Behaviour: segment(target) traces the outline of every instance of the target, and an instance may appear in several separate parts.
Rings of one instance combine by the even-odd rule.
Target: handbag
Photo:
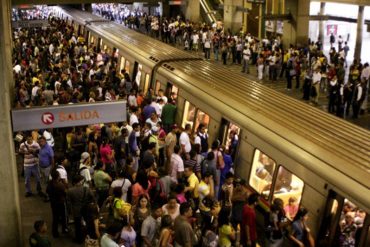
[[[87,247],[98,247],[100,246],[99,241],[98,239],[93,239],[91,238],[87,235],[85,239],[85,241],[84,246]]]

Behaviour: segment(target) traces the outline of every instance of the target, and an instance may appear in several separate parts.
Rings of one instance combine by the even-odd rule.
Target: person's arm
[[[230,226],[231,230],[229,236],[229,237],[231,241],[235,241],[236,237],[236,233],[233,227]]]
[[[100,238],[99,223],[99,219],[98,218],[94,220],[94,225],[95,233],[98,239]]]
[[[168,245],[169,240],[170,238],[171,232],[168,230],[166,230],[161,233],[163,233],[163,237],[160,243],[160,247],[167,247]]]
[[[112,178],[106,173],[106,177],[103,179],[109,182],[112,182]]]
[[[141,235],[145,244],[147,245],[145,246],[152,247],[152,245],[148,237],[147,236],[147,232],[148,226],[146,226],[146,224],[145,220],[144,220],[141,230]]]
[[[294,226],[291,227],[293,228],[291,234],[289,234],[289,239],[290,239],[298,245],[298,246],[303,247],[304,247],[304,244],[293,235],[295,235],[295,231]]]

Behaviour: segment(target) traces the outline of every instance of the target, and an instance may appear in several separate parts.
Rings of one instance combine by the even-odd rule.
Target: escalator
[[[219,21],[222,21],[223,17],[223,13],[219,8],[220,5],[223,4],[223,0],[200,0],[200,4],[201,8],[200,7],[201,12],[201,16],[203,16],[203,21],[204,21],[211,24],[212,23]]]

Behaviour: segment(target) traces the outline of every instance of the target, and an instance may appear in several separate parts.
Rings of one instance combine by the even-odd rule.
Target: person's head
[[[230,224],[230,220],[229,216],[230,214],[230,210],[223,208],[222,208],[219,214],[218,221],[218,223],[220,227],[223,225],[228,225]]]
[[[179,145],[175,145],[174,149],[174,153],[179,154],[181,149]]]
[[[354,219],[353,215],[351,213],[347,213],[345,216],[345,223],[348,224],[348,225],[353,223]]]
[[[121,136],[126,137],[128,136],[128,129],[126,128],[122,128],[121,131]]]
[[[95,170],[105,170],[105,164],[103,162],[99,161],[98,161],[95,167]]]
[[[301,207],[298,211],[296,215],[295,216],[293,221],[295,221],[299,220],[303,221],[307,220],[308,216],[308,210],[305,208]]]
[[[215,157],[214,152],[210,151],[212,152],[208,152],[207,156],[207,160],[210,161],[212,161]]]
[[[59,172],[55,169],[53,169],[50,174],[52,179],[52,181],[58,181],[60,177],[60,176]]]
[[[190,133],[192,128],[191,129],[191,124],[186,124],[185,127],[185,132],[186,132]]]
[[[203,174],[202,178],[203,176],[203,181],[207,184],[211,183],[210,182],[210,178],[211,180],[212,174],[208,171],[207,171]]]
[[[30,146],[33,142],[33,140],[32,135],[28,135],[26,138],[27,145],[28,143]]]
[[[169,198],[168,196],[168,200],[167,204],[169,208],[176,208],[177,203],[177,199],[175,194],[170,194]]]
[[[175,124],[174,124],[171,126],[172,130],[173,133],[177,133],[178,131],[178,126]]]
[[[187,177],[191,176],[191,175],[193,172],[193,167],[191,166],[186,166],[184,170],[184,175]]]
[[[164,215],[161,220],[161,226],[162,230],[164,228],[171,228],[173,223],[173,221],[170,215]]]
[[[233,184],[234,178],[234,177],[233,173],[229,172],[226,174],[225,181],[225,183],[229,185]]]
[[[109,223],[106,229],[106,233],[110,235],[111,237],[112,235],[112,239],[114,239],[118,238],[119,235],[121,231],[122,227],[121,223],[117,222],[118,221],[114,221]]]
[[[215,150],[219,148],[220,144],[219,140],[215,140],[212,144],[211,148],[213,149],[211,150]]]
[[[141,195],[139,198],[138,203],[139,203],[138,207],[139,205],[139,208],[148,208],[149,206],[149,201],[147,196],[145,195]]]
[[[280,198],[275,198],[273,201],[273,205],[277,205],[275,206],[280,210],[284,208],[284,201]]]
[[[151,208],[151,210],[153,218],[157,219],[158,218],[162,216],[162,208],[160,204],[158,203],[154,203]]]
[[[81,155],[80,163],[85,164],[90,164],[90,154],[87,152],[83,152]]]
[[[38,220],[34,222],[34,230],[38,233],[42,234],[47,232],[47,225],[45,221],[43,220]]]
[[[139,123],[133,123],[132,127],[135,132],[138,132],[140,130],[140,126]]]
[[[150,142],[148,145],[148,150],[153,151],[151,152],[155,152],[156,146],[157,144],[154,142]]]
[[[191,206],[189,202],[185,202],[180,205],[180,213],[181,215],[186,217],[187,218],[191,217],[193,213]]]
[[[202,124],[199,124],[198,129],[199,132],[203,134],[206,132],[206,128],[204,124],[200,123]]]
[[[123,189],[119,186],[117,186],[113,188],[113,196],[116,198],[121,198],[123,193],[122,190]]]
[[[46,139],[44,136],[40,136],[42,137],[39,137],[38,142],[41,147],[43,147],[47,144]]]
[[[259,198],[259,194],[257,193],[252,193],[248,198],[248,205],[251,206],[255,206],[257,203]]]
[[[82,185],[83,181],[84,181],[84,177],[82,175],[78,174],[75,176],[74,176],[72,181],[73,185]]]
[[[290,205],[292,205],[296,203],[297,199],[293,196],[289,198],[288,203]]]

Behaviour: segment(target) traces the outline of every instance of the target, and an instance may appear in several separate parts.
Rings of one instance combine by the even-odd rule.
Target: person
[[[163,107],[162,109],[161,116],[163,126],[166,133],[169,133],[173,127],[175,123],[177,108],[174,101],[170,101],[172,102],[167,102]]]
[[[330,47],[333,47],[333,45],[335,42],[335,37],[333,33],[331,33],[330,36]]]
[[[362,104],[363,99],[362,94],[365,94],[365,92],[363,92],[363,87],[362,89],[361,81],[359,80],[357,80],[354,90],[352,101],[353,116],[351,117],[355,119],[358,118],[359,110],[360,112],[360,107]]]
[[[127,176],[129,175],[125,172],[128,170],[122,169],[118,174],[118,176],[111,184],[110,194],[112,194],[115,187],[120,187],[122,191],[122,195],[121,199],[126,202],[128,202],[127,199],[127,195],[128,191],[132,184],[129,178]]]
[[[195,235],[192,227],[190,223],[189,222],[189,218],[191,218],[193,213],[190,203],[186,202],[185,202],[180,205],[180,215],[175,219],[174,224],[174,246],[177,247],[192,247],[195,243]]]
[[[340,247],[352,247],[356,246],[356,242],[355,238],[357,227],[355,223],[353,215],[352,216],[351,212],[347,212],[344,217],[344,219],[342,223],[341,222],[340,242]]]
[[[198,132],[195,138],[194,143],[195,144],[199,144],[201,148],[201,153],[207,153],[209,147],[208,140],[208,135],[206,132],[206,127],[205,125],[201,123],[198,127]]]
[[[130,134],[128,140],[129,148],[131,155],[134,159],[134,164],[133,169],[136,171],[138,171],[139,162],[140,150],[138,144],[137,137],[140,136],[140,127],[139,123],[134,123],[132,126],[133,129]]]
[[[90,154],[87,152],[83,152],[81,155],[80,164],[78,172],[78,174],[84,177],[84,186],[89,187],[90,187],[91,183],[92,180],[90,171],[91,165],[91,161]]]
[[[174,149],[176,145],[177,141],[177,136],[178,128],[176,124],[175,124],[171,126],[171,132],[168,133],[165,138],[165,148],[166,160],[165,171],[168,172],[170,168],[171,157],[174,152]]]
[[[136,247],[136,240],[137,234],[134,228],[132,227],[134,223],[134,221],[132,217],[128,220],[127,219],[123,220],[122,225],[123,223],[123,227],[121,231],[120,238],[120,243],[121,243],[126,247]]]
[[[39,151],[39,164],[40,172],[42,175],[43,181],[46,187],[47,183],[48,184],[50,172],[51,170],[54,166],[54,152],[52,148],[47,142],[45,137],[41,136],[39,139],[40,150]],[[45,194],[45,199],[47,202],[47,194]]]
[[[60,179],[60,175],[56,170],[52,170],[51,173],[52,180],[48,184],[46,191],[49,197],[52,211],[52,234],[55,238],[59,237],[58,226],[61,222],[64,233],[68,233],[67,223],[66,208],[66,187],[64,183]]]
[[[190,198],[194,201],[195,205],[198,205],[199,201],[199,181],[197,177],[193,171],[193,167],[185,167],[184,172],[184,174],[187,179],[187,185],[185,188],[184,192],[187,193],[188,197],[189,198]]]
[[[120,223],[116,222],[112,222],[111,224],[107,226],[106,231],[106,232],[102,237],[100,241],[100,246],[103,247],[121,247],[117,244],[116,240],[118,239],[122,228]]]
[[[122,191],[121,187],[114,187],[113,190],[113,201],[112,205],[113,211],[113,216],[115,220],[119,221],[123,222],[122,221],[126,220],[128,221],[130,217],[131,205],[123,200],[122,199]]]
[[[312,79],[311,95],[313,99],[313,103],[317,105],[318,103],[320,86],[321,78],[320,68],[316,68],[313,74]]]
[[[170,167],[171,171],[170,174],[171,178],[174,183],[178,183],[178,179],[182,178],[184,170],[184,163],[180,155],[179,154],[181,150],[180,146],[176,145],[174,148],[174,151],[171,156]]]
[[[114,149],[115,159],[117,163],[117,170],[120,170],[125,164],[125,159],[127,158],[128,150],[128,146],[126,142],[127,139],[128,141],[129,131],[127,128],[122,128],[120,131],[120,135],[115,138],[113,144]]]
[[[290,197],[288,201],[288,203],[284,208],[285,213],[287,218],[292,221],[297,213],[298,212],[298,208],[297,199],[294,197]]]
[[[151,215],[150,215],[143,221],[141,229],[141,236],[143,240],[143,247],[155,247],[158,239],[157,238],[156,234],[159,230],[160,222],[162,214],[162,210],[159,204],[153,204],[151,210],[152,210]]]
[[[284,207],[284,203],[282,199],[278,198],[275,198],[270,208],[270,212],[269,216],[268,225],[269,234],[268,239],[268,246],[271,247],[279,247],[283,245],[284,240],[283,235],[284,237],[284,231],[287,221],[283,207]]]
[[[29,239],[29,243],[31,247],[51,247],[51,243],[47,237],[46,232],[47,234],[47,225],[45,221],[43,220],[39,220],[34,222],[34,228],[35,232],[30,235]]]
[[[146,171],[141,169],[137,174],[136,179],[136,183],[133,184],[131,189],[132,191],[132,203],[136,205],[139,200],[140,196],[144,195],[149,199],[150,199],[149,194],[150,183]]]
[[[242,218],[241,233],[241,242],[242,246],[247,247],[255,247],[256,245],[257,238],[256,223],[256,216],[255,207],[257,204],[259,196],[257,193],[252,193],[248,198],[247,206],[246,204],[243,208]]]
[[[229,217],[230,211],[228,210],[222,209],[219,214],[218,220],[219,230],[218,228],[219,236],[219,247],[230,247],[232,246],[232,242],[236,240],[236,234],[234,228],[231,226]]]
[[[239,178],[236,178],[234,182],[234,187],[231,199],[232,204],[231,217],[232,225],[233,223],[234,228],[236,228],[238,224],[242,224],[242,218],[243,208],[246,203],[246,199],[248,198],[248,192],[245,185],[245,181]]]
[[[244,73],[244,72],[248,74],[249,74],[249,64],[251,56],[251,52],[249,47],[246,45],[243,50],[243,66],[242,73]]]
[[[180,204],[178,203],[177,202],[176,196],[173,194],[171,194],[168,198],[168,202],[162,206],[163,215],[168,215],[173,219],[171,220],[175,220],[178,215],[180,215]]]
[[[105,225],[101,224],[100,225],[99,214],[99,210],[98,205],[95,202],[89,203],[87,207],[87,211],[84,218],[86,225],[86,233],[85,246],[98,246],[100,237],[101,237],[100,231],[100,227],[102,227]]]
[[[44,193],[42,191],[39,170],[38,172],[37,157],[38,153],[40,149],[40,145],[38,143],[34,141],[31,135],[28,135],[25,142],[21,143],[19,150],[19,154],[20,153],[24,155],[23,163],[24,167],[24,171],[25,181],[26,192],[25,196],[28,197],[33,195],[32,193],[30,181],[32,174],[35,178],[37,183],[37,190],[40,196],[44,196]]]
[[[114,156],[115,154],[110,145],[110,140],[107,138],[103,138],[102,141],[102,143],[100,147],[100,152],[101,160],[103,163],[105,167],[105,171],[111,176],[109,177],[115,177],[115,171],[114,162],[115,164]]]
[[[147,196],[145,195],[141,195],[139,198],[138,203],[135,205],[133,210],[134,212],[133,219],[134,217],[134,229],[139,233],[140,233],[143,221],[151,214],[149,200]],[[142,239],[140,234],[138,234],[136,243],[137,241],[138,246],[141,246],[142,244]]]
[[[74,218],[75,232],[75,240],[77,243],[81,243],[85,240],[85,236],[83,235],[82,228],[82,221],[84,210],[84,206],[94,201],[93,194],[89,188],[83,186],[84,178],[80,175],[76,175],[73,179],[73,184],[74,186],[67,191],[67,202],[70,206]]]
[[[181,146],[181,150],[183,154],[188,153],[191,151],[191,146],[190,137],[189,137],[191,133],[191,125],[186,123],[184,131],[181,134],[179,139],[179,143]]]
[[[293,220],[292,227],[292,231],[289,236],[289,237],[294,243],[300,247],[313,246],[314,246],[313,243],[314,241],[310,233],[310,229],[306,226],[308,217],[308,210],[304,208],[300,208],[297,213]]]
[[[208,196],[208,198],[213,198],[214,196],[214,192],[213,179],[211,173],[207,172],[206,171],[202,177],[201,181],[199,184],[198,190],[200,202],[199,203],[199,208],[201,213],[205,214],[209,213],[210,209],[210,208],[205,205],[205,200]]]
[[[169,215],[164,215],[161,220],[161,225],[160,234],[157,247],[173,247],[172,242],[172,232],[173,218]]]
[[[98,204],[100,208],[109,194],[109,186],[112,181],[112,179],[109,175],[109,174],[105,172],[105,164],[99,161],[95,167],[95,170],[93,178],[96,190]]]
[[[220,200],[221,202],[223,207],[231,209],[232,205],[232,196],[234,187],[233,185],[234,175],[230,172],[229,171],[226,175],[225,183],[221,185]]]

